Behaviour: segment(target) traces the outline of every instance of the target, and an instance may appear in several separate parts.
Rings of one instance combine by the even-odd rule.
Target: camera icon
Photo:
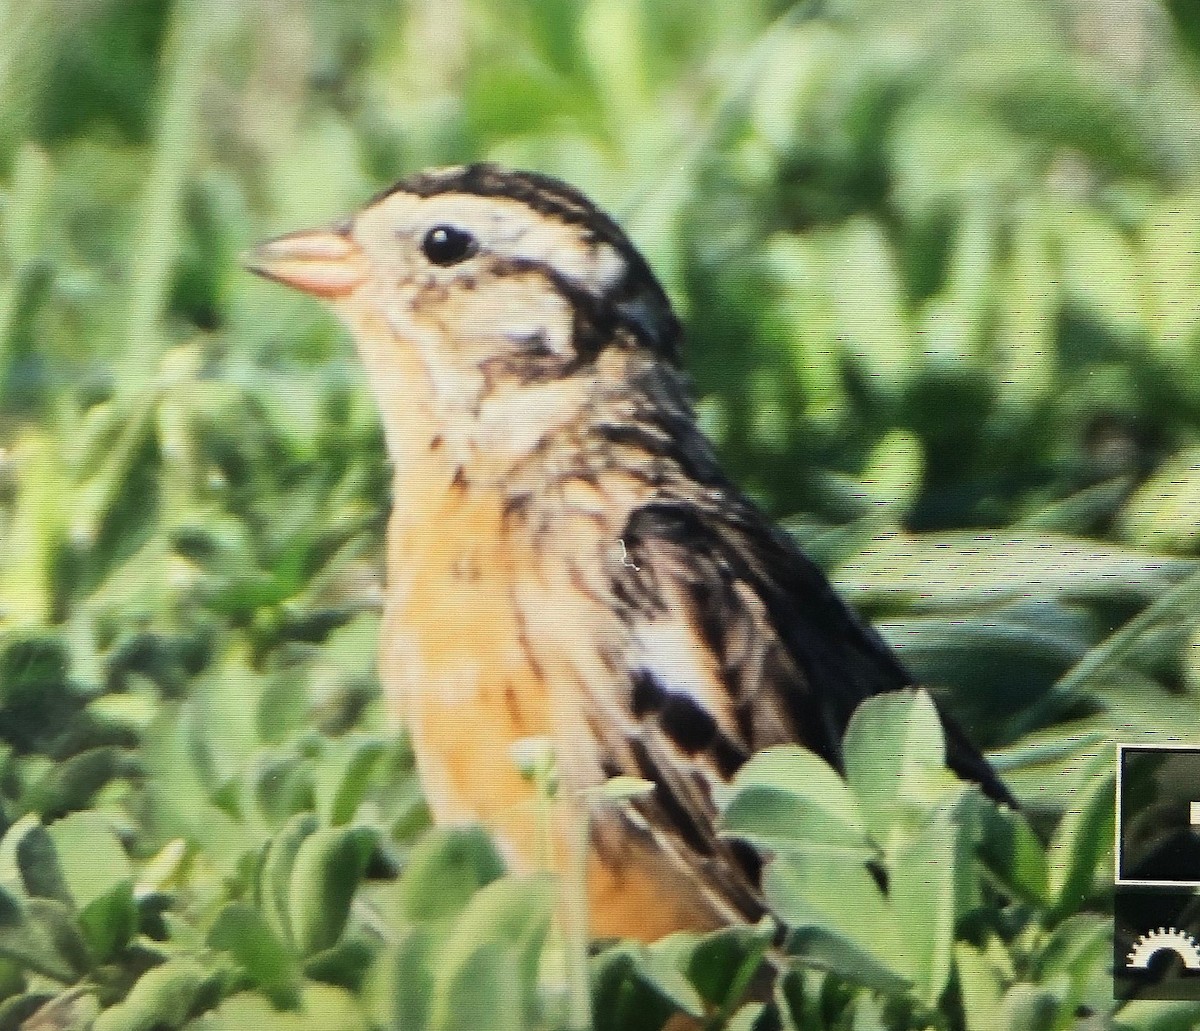
[[[1200,1000],[1200,746],[1119,745],[1116,795],[1115,918],[1113,967],[1116,998]]]

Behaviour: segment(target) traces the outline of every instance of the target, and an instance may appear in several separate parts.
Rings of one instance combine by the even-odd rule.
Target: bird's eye
[[[450,266],[461,262],[473,256],[478,250],[478,242],[471,233],[451,225],[437,225],[430,229],[425,235],[421,245],[423,253],[433,264],[441,266]]]

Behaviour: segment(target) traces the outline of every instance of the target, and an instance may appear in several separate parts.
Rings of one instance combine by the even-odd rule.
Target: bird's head
[[[402,181],[349,218],[331,227],[292,233],[264,243],[249,254],[246,265],[255,272],[325,300],[349,326],[381,404],[392,450],[416,446],[413,434],[432,434],[465,447],[482,443],[517,453],[571,414],[604,372],[629,366],[620,356],[674,362],[679,328],[662,288],[622,230],[578,191],[552,178],[482,164],[425,172]]]

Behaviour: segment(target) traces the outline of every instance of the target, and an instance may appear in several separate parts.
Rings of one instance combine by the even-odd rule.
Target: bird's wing
[[[713,890],[730,899],[753,897],[757,870],[752,856],[729,854],[730,844],[716,834],[712,784],[727,780],[752,753],[773,744],[800,743],[841,769],[841,737],[856,706],[873,694],[913,684],[891,649],[835,593],[819,569],[746,501],[707,508],[692,501],[666,501],[645,505],[632,513],[622,534],[628,557],[613,577],[612,589],[629,634],[621,668],[628,670],[628,715],[606,747],[624,769],[657,784],[655,795],[641,805],[650,823],[673,837],[674,854],[697,865]],[[994,773],[945,715],[949,765],[999,799],[1012,801]],[[735,859],[735,883],[730,883],[729,858]]]

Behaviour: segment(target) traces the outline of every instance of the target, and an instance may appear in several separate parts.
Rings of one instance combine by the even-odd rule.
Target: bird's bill
[[[262,243],[243,256],[244,266],[251,271],[306,293],[326,298],[336,298],[349,293],[366,278],[367,268],[365,257],[356,243],[347,234],[331,229],[317,229],[291,233]]]

